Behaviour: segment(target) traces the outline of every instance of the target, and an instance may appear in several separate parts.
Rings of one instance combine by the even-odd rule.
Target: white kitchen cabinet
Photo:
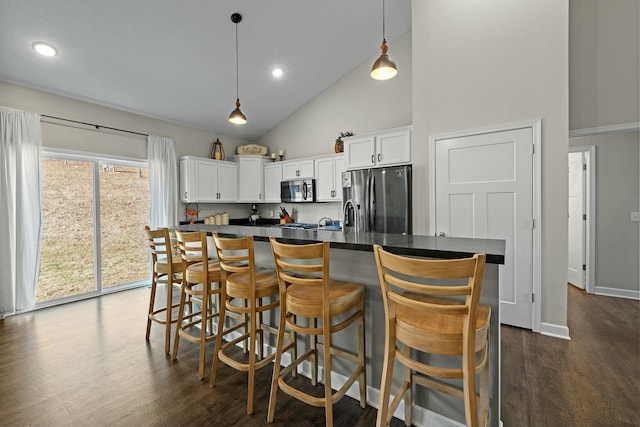
[[[346,167],[347,170],[386,166],[402,164],[406,164],[411,162],[411,127],[403,127],[344,138],[344,148]]]
[[[346,170],[344,155],[335,155],[315,158],[316,198],[316,200],[321,202],[342,201],[342,172]]]
[[[238,186],[238,196],[237,201],[241,202],[260,203],[264,201],[264,179],[263,166],[270,160],[263,156],[241,155],[243,156],[234,156],[230,159],[238,164],[238,172],[237,176]]]
[[[280,183],[282,180],[282,162],[272,162],[264,165],[264,203],[281,203],[280,188]]]
[[[304,178],[314,178],[314,159],[300,159],[298,160],[290,160],[282,162],[283,172],[283,180],[292,180]]]
[[[229,202],[236,202],[238,193],[237,171],[238,167],[235,163],[190,156],[185,156],[180,158],[180,198],[182,202],[189,203],[206,203]]]

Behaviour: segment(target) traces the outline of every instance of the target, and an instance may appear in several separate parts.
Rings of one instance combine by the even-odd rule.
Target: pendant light
[[[236,107],[230,115],[228,119],[230,123],[237,124],[243,124],[247,123],[246,117],[240,109],[239,93],[238,88],[239,87],[238,82],[239,78],[238,77],[239,72],[238,71],[238,25],[242,20],[242,15],[238,13],[233,13],[231,16],[231,20],[236,26],[236,92],[237,98],[235,103]]]
[[[395,62],[387,55],[388,49],[385,34],[385,13],[384,0],[382,1],[383,8],[382,14],[383,22],[383,39],[381,47],[381,55],[373,64],[371,72],[371,77],[377,80],[385,80],[390,79],[396,76],[398,72]]]

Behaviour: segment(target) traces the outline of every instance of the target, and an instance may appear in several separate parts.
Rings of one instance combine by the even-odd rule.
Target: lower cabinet
[[[191,156],[180,157],[180,198],[182,202],[189,203],[206,203],[229,202],[236,202],[238,197],[238,167],[236,163]]]

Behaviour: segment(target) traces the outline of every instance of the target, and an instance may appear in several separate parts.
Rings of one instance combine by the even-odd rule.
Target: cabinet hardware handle
[[[184,198],[187,199],[188,199],[188,194],[185,190],[185,194]]]
[[[373,164],[375,161],[375,155],[372,154],[371,157],[371,163]]]
[[[378,154],[378,162],[382,161],[381,160],[381,154]]]

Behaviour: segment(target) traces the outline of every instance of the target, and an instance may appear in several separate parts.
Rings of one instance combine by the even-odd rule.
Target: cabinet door
[[[180,200],[183,202],[191,202],[192,180],[190,177],[191,168],[188,159],[181,159],[179,163],[180,169],[180,178],[179,182],[180,194]]]
[[[354,137],[344,138],[344,152],[347,169],[360,169],[373,167],[375,163],[375,157],[374,153],[375,145],[375,136],[363,136],[359,137]]]
[[[280,194],[280,183],[282,180],[282,163],[275,163],[264,166],[264,203],[280,203],[281,199]]]
[[[246,158],[240,160],[238,171],[239,190],[238,201],[241,202],[263,202],[263,172],[262,168],[263,162],[261,158]]]
[[[342,174],[346,169],[346,164],[345,159],[343,154],[339,156],[334,157],[334,193],[333,200],[342,202]]]
[[[298,168],[299,172],[298,177],[301,178],[313,178],[315,173],[314,166],[314,159],[309,159],[307,160],[300,160],[298,163]]]
[[[398,164],[405,164],[411,162],[411,142],[409,129],[401,129],[399,130],[379,133],[376,139],[376,162],[378,166],[382,166]]]
[[[315,167],[316,189],[317,201],[333,201],[334,197],[334,160],[332,156],[324,157],[315,159]]]
[[[213,201],[222,202],[236,202],[238,197],[238,180],[237,171],[238,169],[236,164],[229,162],[217,162],[217,193],[219,193],[219,198]]]
[[[293,180],[299,178],[299,166],[298,168],[299,162],[297,161],[287,161],[282,163],[282,170],[283,180]]]
[[[217,183],[218,179],[217,177],[218,167],[216,163],[204,159],[202,160],[194,160],[190,162],[194,167],[194,171],[192,175],[195,180],[191,183],[193,188],[192,193],[191,202],[217,202]]]

